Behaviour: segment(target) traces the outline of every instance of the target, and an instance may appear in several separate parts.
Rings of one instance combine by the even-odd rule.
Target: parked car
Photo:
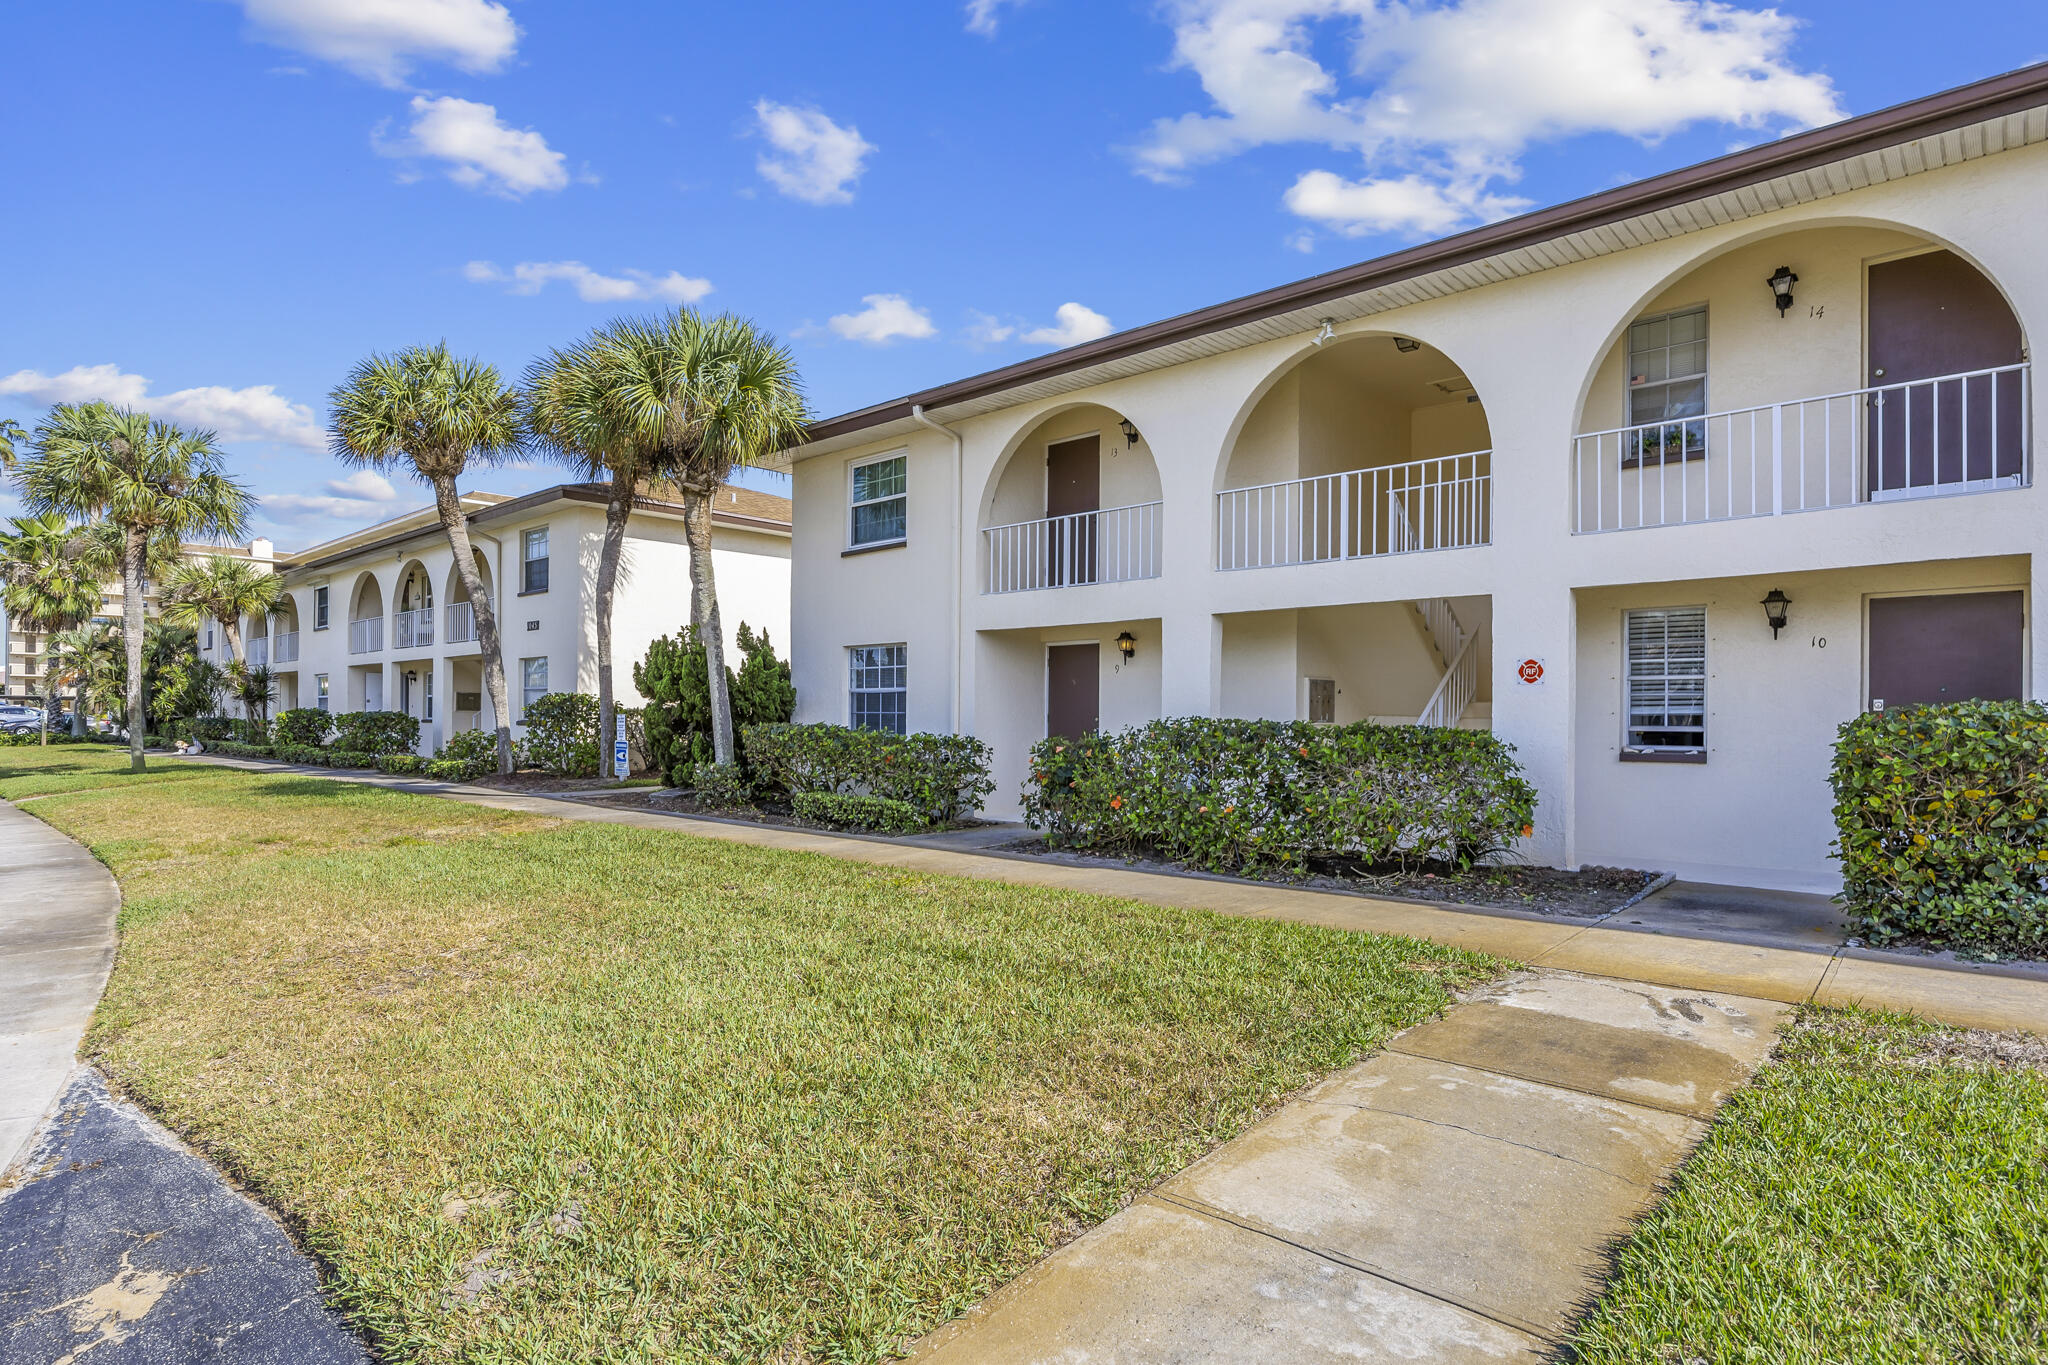
[[[15,704],[0,704],[0,733],[14,734],[33,732],[39,728],[41,713],[39,709]]]

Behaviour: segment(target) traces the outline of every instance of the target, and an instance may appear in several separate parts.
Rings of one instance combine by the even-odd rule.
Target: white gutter
[[[912,405],[911,416],[917,423],[951,438],[954,450],[954,482],[949,511],[949,544],[954,560],[954,581],[951,587],[951,670],[950,727],[954,734],[960,733],[962,717],[962,685],[961,596],[964,591],[965,577],[961,567],[966,555],[960,537],[960,505],[964,495],[964,438],[958,432],[929,418],[922,405]]]

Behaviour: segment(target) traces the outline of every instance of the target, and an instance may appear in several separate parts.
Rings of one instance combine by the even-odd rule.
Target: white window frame
[[[1711,337],[1709,307],[1703,302],[1641,316],[1631,321],[1624,335],[1624,410],[1628,418],[1627,426],[1643,425],[1636,420],[1633,401],[1635,394],[1652,389],[1667,389],[1672,384],[1699,380],[1702,393],[1702,417],[1711,411]],[[1699,370],[1674,377],[1667,371],[1664,379],[1636,384],[1633,373],[1635,357],[1639,354],[1631,344],[1635,327],[1665,321],[1697,313],[1702,318],[1698,343],[1702,348],[1703,365]],[[1672,346],[1668,339],[1663,346],[1650,349],[1663,351],[1667,357]],[[1695,418],[1667,418],[1671,422],[1699,420]]]
[[[324,673],[315,674],[315,701],[316,709],[326,713],[330,710],[329,675]]]
[[[882,728],[877,726],[861,726],[859,719],[860,709],[857,699],[864,696],[877,697],[895,695],[902,697],[902,728],[888,733],[908,734],[908,646],[904,641],[847,646],[846,654],[848,672],[847,723],[852,728]],[[900,670],[902,683],[892,687],[860,686],[857,674],[864,669],[893,668]],[[871,661],[863,662],[861,658],[862,651],[889,649],[901,651],[894,664],[876,664]]]
[[[329,625],[329,588],[326,584],[314,588],[314,630],[326,630]]]
[[[520,659],[521,687],[520,724],[524,724],[527,709],[536,698],[548,694],[548,656],[534,656]],[[542,677],[542,684],[538,692],[534,692],[529,677],[533,664],[539,664]]]
[[[536,595],[548,592],[551,585],[551,544],[550,525],[544,524],[540,526],[524,528],[520,531],[519,590],[518,595]],[[542,564],[549,582],[539,587],[529,587],[529,566],[535,563]],[[544,553],[538,556],[530,554],[531,540],[536,535],[542,537]]]
[[[846,548],[850,550],[872,549],[907,543],[908,517],[908,449],[899,449],[850,461],[846,467],[848,516],[846,524]],[[904,509],[904,533],[895,537],[863,541],[855,537],[856,509],[901,501]],[[892,461],[902,461],[904,492],[883,498],[871,498],[856,502],[854,495],[857,471],[865,467]]]
[[[1623,610],[1621,622],[1621,753],[1624,760],[1704,763],[1709,750],[1710,714],[1707,687],[1711,677],[1711,639],[1709,613],[1706,605],[1680,604]],[[1636,741],[1636,731],[1656,727],[1636,726],[1635,661],[1631,644],[1634,618],[1656,614],[1667,616],[1680,613],[1696,614],[1699,620],[1699,740],[1697,744],[1644,744]],[[1675,709],[1670,703],[1670,679],[1691,675],[1671,673],[1667,666],[1664,676],[1664,714],[1669,714]],[[1664,729],[1689,729],[1693,727],[1668,727]]]

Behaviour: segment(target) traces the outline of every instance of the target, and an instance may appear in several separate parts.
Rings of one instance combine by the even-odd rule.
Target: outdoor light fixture
[[[1328,317],[1319,320],[1319,329],[1313,339],[1313,344],[1319,347],[1334,337],[1334,319]]]
[[[1401,353],[1411,353],[1417,351],[1421,348],[1421,343],[1416,339],[1398,336],[1393,339],[1396,350]]]
[[[1133,658],[1135,650],[1136,639],[1126,630],[1117,636],[1114,643],[1123,660],[1127,662]]]
[[[1780,589],[1774,587],[1761,602],[1768,623],[1775,640],[1787,623],[1790,600]]]
[[[1782,318],[1793,302],[1793,286],[1800,278],[1786,266],[1780,266],[1766,282],[1773,291],[1777,309]]]
[[[1129,419],[1125,418],[1120,423],[1120,428],[1127,440],[1127,445],[1134,448],[1140,437],[1139,431]]]

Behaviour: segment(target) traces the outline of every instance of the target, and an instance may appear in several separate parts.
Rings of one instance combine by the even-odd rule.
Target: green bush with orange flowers
[[[1508,746],[1489,732],[1362,723],[1343,725],[1172,717],[1114,734],[1044,740],[1035,746],[1022,797],[1027,821],[1057,847],[1160,857],[1216,871],[1279,869],[1298,873],[1320,864],[1384,867],[1438,864],[1466,867],[1528,834],[1537,799]]]
[[[1837,835],[1834,848],[1845,878],[1842,899],[1853,924],[1875,943],[1911,938],[1937,945],[2040,951],[2048,946],[2048,707],[2038,702],[1973,701],[1899,708],[1859,716],[1839,728],[1832,769]]]

